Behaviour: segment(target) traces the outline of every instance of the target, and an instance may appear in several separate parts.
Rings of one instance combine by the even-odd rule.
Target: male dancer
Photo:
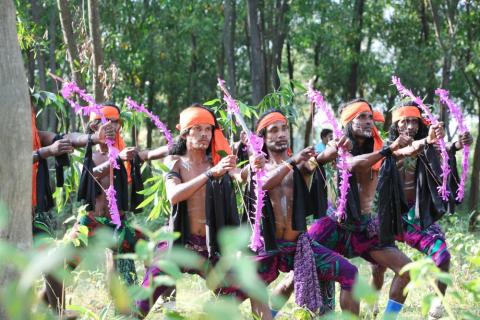
[[[366,260],[375,262],[394,271],[395,275],[390,288],[390,297],[385,312],[394,318],[400,311],[406,298],[403,291],[409,281],[408,273],[400,275],[400,269],[411,261],[403,253],[393,246],[381,246],[372,214],[374,213],[373,202],[375,197],[379,171],[382,159],[390,153],[410,143],[412,139],[404,135],[399,136],[389,147],[383,147],[383,143],[374,124],[374,113],[369,103],[362,99],[357,99],[345,104],[341,109],[341,122],[345,129],[345,134],[353,144],[349,161],[352,174],[349,180],[350,187],[347,195],[346,218],[340,221],[338,217],[332,215],[316,220],[308,230],[309,236],[322,245],[348,258],[360,256]],[[337,156],[337,148],[330,146],[316,158],[319,163],[324,163],[335,160]],[[279,286],[285,288],[291,288],[291,283],[283,283]]]
[[[297,293],[297,303],[316,312],[323,312],[319,281],[337,281],[341,284],[340,304],[342,309],[358,315],[359,311],[359,303],[354,300],[351,291],[356,276],[358,272],[356,267],[339,255],[311,240],[306,233],[306,217],[311,214],[323,214],[315,211],[320,207],[315,205],[307,186],[301,171],[308,175],[313,170],[308,167],[308,162],[315,153],[310,146],[293,156],[289,157],[289,128],[288,121],[280,111],[270,111],[263,115],[259,120],[256,127],[257,134],[264,138],[264,151],[267,155],[266,169],[268,173],[264,188],[267,192],[263,214],[262,227],[262,234],[264,241],[264,248],[257,253],[257,259],[260,264],[260,277],[268,284],[277,278],[280,271],[287,272],[294,270],[294,280]]]
[[[455,194],[455,185],[451,191],[451,203],[445,203],[440,199],[436,188],[441,180],[439,174],[439,154],[435,147],[438,139],[443,139],[444,135],[442,123],[427,127],[416,102],[408,102],[393,111],[390,132],[390,140],[396,139],[401,134],[407,135],[415,140],[410,146],[402,148],[394,152],[403,180],[402,187],[409,209],[402,217],[403,225],[403,234],[397,236],[395,240],[403,242],[432,258],[436,266],[444,272],[448,272],[451,257],[447,247],[444,233],[436,222],[449,208]],[[456,173],[455,153],[473,142],[471,135],[467,133],[449,147],[449,154],[452,171]],[[383,285],[385,268],[381,266],[372,264],[372,276],[373,284],[379,291]],[[436,319],[443,317],[443,309],[441,303],[432,305],[429,314],[429,318]],[[447,285],[441,281],[436,284],[443,295],[446,291]]]
[[[73,152],[73,148],[85,147],[90,139],[93,143],[97,144],[103,142],[108,138],[114,137],[115,132],[109,124],[104,125],[99,128],[98,132],[90,136],[86,134],[78,133],[70,133],[63,135],[56,134],[52,132],[43,131],[39,131],[36,126],[36,120],[33,105],[32,106],[32,132],[33,150],[32,157],[33,161],[32,176],[32,230],[34,239],[40,239],[43,237],[53,237],[48,211],[54,207],[48,169],[47,158],[52,157],[56,157],[56,162],[62,164],[68,164],[67,154]],[[45,288],[41,294],[44,300],[58,313],[64,312],[64,307],[65,297],[61,295],[62,289],[62,285],[52,275],[45,275]],[[63,186],[63,169],[61,165],[57,165],[57,186]],[[66,314],[67,318],[70,316]]]
[[[177,232],[181,232],[181,237],[175,242],[197,253],[208,261],[207,266],[200,266],[194,270],[184,270],[184,272],[195,273],[205,276],[209,268],[218,261],[220,254],[217,239],[218,232],[225,226],[239,226],[239,217],[237,211],[235,195],[231,183],[231,177],[241,181],[246,180],[249,171],[236,169],[236,160],[212,112],[200,104],[194,104],[181,112],[177,128],[180,132],[180,136],[171,153],[165,160],[171,171],[166,175],[166,184],[167,196],[172,206],[171,228]],[[152,307],[150,300],[154,303],[160,297],[167,298],[176,287],[160,286],[155,289],[152,298],[136,302],[141,317],[146,316]],[[152,285],[153,278],[161,274],[161,270],[155,265],[148,268],[143,283],[144,288]],[[267,306],[251,300],[253,312],[264,319],[268,319],[270,314]],[[240,298],[246,298],[237,288],[217,288],[216,293],[234,295]],[[250,164],[256,168],[261,165],[261,158],[252,158]],[[159,254],[163,254],[168,248],[167,243],[161,243],[158,248]],[[228,154],[221,159],[221,153]]]

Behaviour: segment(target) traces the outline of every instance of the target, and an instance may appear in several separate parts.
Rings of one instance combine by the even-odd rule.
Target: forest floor
[[[469,257],[475,256],[480,258],[480,232],[468,233],[465,218],[459,219],[455,215],[442,222],[443,231],[446,231],[449,249],[452,255],[451,272],[453,283],[452,287],[447,290],[446,302],[451,308],[457,320],[465,318],[463,312],[471,312],[471,319],[480,318],[480,299],[469,291],[467,283],[472,280],[480,278],[480,268],[472,264]],[[105,279],[105,270],[88,271],[80,269],[76,270],[74,284],[67,289],[67,305],[73,306],[92,311],[90,316],[85,315],[85,319],[95,318],[100,319],[125,319],[125,317],[114,316],[113,304],[109,297]],[[209,319],[205,316],[204,308],[216,298],[207,288],[204,280],[197,275],[185,275],[178,283],[176,309],[178,313],[173,319]],[[425,284],[412,290],[409,294],[399,319],[426,319],[422,314],[422,300],[425,295],[434,291],[432,287]],[[305,319],[305,314],[295,305],[293,295],[275,319]],[[388,292],[393,275],[392,271],[387,271],[385,284],[378,301],[380,311],[385,308],[388,297]],[[370,265],[360,258],[350,260],[359,267],[361,276],[365,279],[370,279]],[[251,320],[249,300],[240,305],[240,312],[234,316]],[[398,246],[413,260],[421,259],[424,255],[401,244]],[[164,319],[163,309],[158,303],[147,319]],[[371,310],[368,305],[362,302],[361,311],[361,319],[374,319]],[[339,295],[339,288],[337,284],[336,291],[336,315],[340,316]],[[285,276],[282,274],[269,288],[271,289]],[[142,266],[138,266],[139,277],[143,276],[144,270]],[[477,281],[476,286],[480,286],[479,282]]]

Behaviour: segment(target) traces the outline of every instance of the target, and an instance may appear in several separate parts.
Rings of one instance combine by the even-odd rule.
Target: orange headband
[[[352,121],[357,115],[363,112],[368,112],[372,113],[372,111],[369,105],[365,102],[357,102],[348,106],[342,111],[341,118],[341,124],[344,126],[348,123]]]
[[[202,108],[196,107],[191,107],[186,109],[180,113],[180,123],[175,127],[181,132],[192,127],[195,125],[206,124],[210,125],[215,126],[215,120],[211,113],[207,110]],[[221,159],[219,152],[224,152],[228,155],[232,154],[232,151],[228,143],[220,128],[215,128],[212,136],[211,145],[212,162],[215,166]]]
[[[420,110],[415,106],[406,106],[398,108],[392,112],[392,122],[396,122],[404,118],[409,117],[414,117],[420,119],[422,119],[420,112]]]
[[[113,120],[115,121],[120,119],[120,115],[119,111],[116,107],[110,106],[104,106],[100,108],[101,112],[102,113],[92,113],[91,116],[91,120],[99,120],[102,118],[102,114],[108,120]]]
[[[215,120],[211,113],[207,110],[202,108],[196,107],[190,107],[180,112],[180,123],[176,127],[179,131],[183,131],[183,130],[191,128],[195,125],[206,124],[210,125],[215,126]]]
[[[279,112],[273,112],[269,114],[268,114],[258,123],[257,128],[256,130],[257,134],[263,129],[267,127],[273,123],[277,121],[281,121],[287,124],[288,124],[288,121],[284,115]]]
[[[108,120],[120,121],[120,115],[119,111],[116,107],[112,106],[102,106],[101,109],[101,113],[92,113],[91,119],[95,120],[99,120],[102,118],[102,114]],[[121,151],[126,147],[125,143],[118,129],[118,130],[115,136],[114,147]],[[130,176],[131,170],[130,164],[128,161],[124,161],[124,165],[127,172],[128,180],[129,184],[131,181],[131,174]]]
[[[385,119],[383,115],[380,111],[374,111],[373,114],[373,119],[375,122],[379,122],[384,123],[385,121]]]
[[[357,102],[350,105],[343,110],[341,116],[341,122],[343,126],[344,126],[350,122],[359,114],[363,112],[368,112],[372,113],[370,106],[365,102]],[[377,127],[374,125],[372,129],[372,137],[374,141],[374,151],[380,150],[383,146],[383,141],[380,136]],[[382,122],[383,116],[380,112],[376,111],[372,115],[374,121]],[[372,170],[378,171],[380,168],[383,160],[380,160],[372,166]]]

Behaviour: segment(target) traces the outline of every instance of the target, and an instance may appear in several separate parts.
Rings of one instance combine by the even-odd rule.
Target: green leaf
[[[154,207],[150,213],[147,218],[149,221],[157,219],[160,215],[161,210],[162,206],[162,204],[160,203],[155,206]]]
[[[179,279],[182,277],[182,273],[180,269],[174,262],[162,259],[162,260],[157,261],[153,264],[156,266],[160,269],[167,274],[171,276],[175,279]]]
[[[78,305],[67,305],[65,310],[69,310],[77,312],[81,315],[88,317],[88,319],[99,320],[100,320],[96,313],[89,309],[85,307]]]
[[[224,150],[218,150],[217,153],[222,158],[228,155]]]
[[[132,302],[124,284],[120,280],[118,277],[110,277],[109,285],[109,289],[111,297],[115,305],[115,310],[120,313],[125,314],[129,314],[130,308]]]
[[[439,272],[439,273],[435,275],[436,279],[443,283],[448,285],[449,286],[453,285],[452,284],[452,278],[451,274],[444,272]]]
[[[222,320],[226,319],[233,320],[239,319],[237,320],[243,319],[242,314],[238,310],[238,304],[232,299],[221,298],[210,303],[205,304],[204,310],[208,315],[208,319],[215,320]]]
[[[220,102],[220,99],[219,98],[215,98],[215,99],[210,100],[203,103],[204,106],[211,106],[215,104]]]
[[[147,188],[144,189],[137,192],[139,194],[144,194],[142,195],[148,196],[158,191],[158,189],[161,183],[161,181],[158,182],[152,185]]]
[[[427,294],[423,297],[421,305],[421,312],[423,316],[426,316],[428,313],[430,309],[432,303],[435,298],[435,295],[431,294]]]
[[[221,230],[218,238],[221,249],[222,254],[229,255],[234,255],[237,251],[246,249],[248,245],[250,237],[250,230],[246,226],[239,228],[224,228]]]
[[[153,201],[155,199],[156,195],[157,194],[153,194],[151,195],[145,199],[137,206],[137,209],[139,209],[143,208]]]
[[[148,247],[148,244],[145,240],[141,239],[136,243],[135,248],[135,252],[138,256],[139,259],[143,261],[147,260],[150,256],[150,251]]]
[[[355,300],[359,301],[364,300],[367,304],[372,305],[377,301],[378,297],[378,292],[373,288],[370,285],[362,276],[357,276],[353,289],[353,295],[355,299]]]
[[[198,269],[202,264],[204,259],[196,253],[183,247],[178,246],[174,246],[172,250],[167,254],[166,258],[171,261],[174,262],[180,266],[192,269]]]

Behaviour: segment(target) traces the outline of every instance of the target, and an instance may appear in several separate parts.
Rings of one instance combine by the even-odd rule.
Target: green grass
[[[442,223],[443,228],[447,233],[447,240],[452,257],[451,270],[453,285],[447,290],[446,301],[451,307],[455,315],[461,320],[460,313],[467,310],[480,320],[480,300],[466,289],[465,285],[468,281],[480,278],[480,270],[469,262],[468,257],[474,255],[480,256],[480,233],[467,233],[465,219],[460,220],[456,217],[451,217],[446,221]],[[75,274],[74,282],[67,292],[67,304],[86,307],[98,315],[106,312],[108,316],[104,319],[122,318],[118,316],[114,317],[113,305],[109,297],[106,285],[104,269],[101,268],[95,271],[83,271],[79,269]],[[185,275],[178,283],[176,307],[180,314],[189,319],[206,319],[203,309],[217,299],[207,288],[203,279],[195,275]],[[410,292],[401,315],[399,319],[425,319],[421,312],[421,305],[423,297],[428,293],[433,293],[433,289],[426,284]],[[276,319],[296,319],[294,312],[299,309],[295,306],[293,295],[282,310],[280,316]],[[385,285],[379,297],[379,304],[380,310],[384,310],[388,297],[388,291],[392,278],[392,272],[387,270]],[[357,257],[351,261],[359,267],[360,273],[365,279],[370,279],[370,268],[368,263]],[[423,254],[401,244],[399,248],[414,260],[421,259]],[[247,300],[239,307],[242,317],[250,318],[250,304]],[[158,303],[147,319],[161,319],[163,314],[161,308]],[[374,319],[366,304],[362,304],[362,311],[361,318],[368,319]],[[457,299],[451,294],[454,290],[460,294],[461,299]],[[339,290],[337,285],[337,299],[336,312],[340,312],[338,301]],[[143,276],[144,270],[139,264],[138,268],[139,276]],[[284,277],[283,273],[270,287],[270,289]]]

